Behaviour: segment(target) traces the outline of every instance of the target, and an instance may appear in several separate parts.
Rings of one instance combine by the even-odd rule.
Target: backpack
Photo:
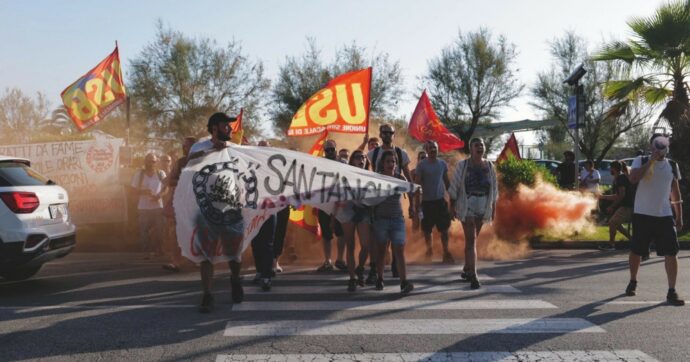
[[[679,178],[678,171],[677,163],[673,160],[667,159],[672,169],[672,173],[675,180]],[[641,165],[642,165],[646,164],[649,160],[649,156],[642,156],[641,161]]]
[[[399,147],[395,146],[394,148],[397,156],[398,167],[397,168],[396,176],[399,176],[402,172],[402,162],[403,158],[402,155],[402,151]],[[372,170],[375,172],[379,172],[376,169],[378,162],[378,157],[381,147],[378,147],[374,149],[373,158],[371,161],[374,169]]]

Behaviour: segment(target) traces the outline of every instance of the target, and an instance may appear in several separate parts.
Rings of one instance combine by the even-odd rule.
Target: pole
[[[575,143],[574,151],[575,157],[575,188],[579,190],[579,183],[580,179],[579,168],[580,153],[579,144],[580,141],[579,136],[579,129],[582,123],[584,125],[584,93],[583,86],[579,84],[579,80],[575,85],[576,105],[576,124],[574,137]]]

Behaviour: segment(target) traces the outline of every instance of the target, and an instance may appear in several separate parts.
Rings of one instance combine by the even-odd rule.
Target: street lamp
[[[574,87],[575,96],[570,96],[568,100],[568,120],[567,127],[570,129],[574,129],[574,135],[575,147],[574,151],[575,157],[575,182],[576,188],[579,188],[579,161],[580,157],[579,144],[579,128],[584,122],[585,106],[584,91],[583,86],[578,83],[587,72],[583,64],[579,64],[575,69],[563,82]]]

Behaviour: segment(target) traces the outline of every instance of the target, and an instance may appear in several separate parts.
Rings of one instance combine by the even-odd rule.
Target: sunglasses
[[[385,135],[392,135],[396,132],[392,131],[381,131],[380,134]]]

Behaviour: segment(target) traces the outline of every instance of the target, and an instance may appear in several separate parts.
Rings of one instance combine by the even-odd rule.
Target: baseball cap
[[[226,114],[221,112],[217,112],[210,116],[210,117],[207,124],[207,128],[210,134],[211,130],[211,127],[216,124],[220,123],[233,122],[237,121],[237,117],[231,117]]]

